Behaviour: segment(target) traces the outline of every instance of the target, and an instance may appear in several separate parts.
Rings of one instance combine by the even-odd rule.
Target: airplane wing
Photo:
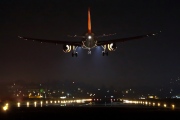
[[[85,36],[74,35],[72,36],[73,35],[68,35],[68,37],[81,38],[85,38]]]
[[[95,37],[97,38],[109,36],[116,35],[116,33],[112,33],[114,34],[103,34]]]
[[[32,38],[19,36],[18,37],[25,40],[37,41],[41,43],[45,42],[46,43],[52,43],[57,45],[58,44],[65,44],[70,45],[81,46],[82,44],[82,42],[80,41],[64,41],[54,40],[50,40],[42,39]]]
[[[160,32],[147,34],[143,35],[136,36],[124,38],[116,39],[106,40],[102,41],[98,41],[97,45],[99,46],[102,45],[114,43],[121,42],[123,42],[131,40],[139,39],[147,37],[154,36],[160,33],[161,31]]]

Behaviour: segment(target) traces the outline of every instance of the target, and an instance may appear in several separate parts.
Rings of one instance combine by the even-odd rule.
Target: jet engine
[[[114,43],[110,43],[112,44],[108,44],[108,50],[111,51],[115,51],[117,48],[116,44]]]
[[[71,51],[71,45],[64,44],[63,46],[63,50],[66,54],[67,53]]]

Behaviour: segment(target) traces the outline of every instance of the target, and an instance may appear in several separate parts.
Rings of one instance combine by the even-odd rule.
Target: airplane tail
[[[90,12],[90,8],[88,8],[88,33],[91,33],[91,19]]]

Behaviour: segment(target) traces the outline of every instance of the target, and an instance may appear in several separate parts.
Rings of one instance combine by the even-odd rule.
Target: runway
[[[1,111],[0,118],[2,120],[13,119],[24,120],[30,120],[39,118],[44,119],[58,119],[64,118],[67,119],[108,119],[113,119],[117,118],[121,119],[122,117],[127,119],[142,118],[147,119],[145,118],[150,118],[154,119],[154,117],[160,117],[162,118],[179,116],[180,112],[180,110],[179,109],[175,109],[159,107],[146,106],[142,105],[128,104],[122,104],[118,105],[112,105],[114,106],[108,105],[109,106],[99,105],[89,106],[85,105],[77,106],[54,106],[34,107],[13,107],[11,108],[7,111]]]

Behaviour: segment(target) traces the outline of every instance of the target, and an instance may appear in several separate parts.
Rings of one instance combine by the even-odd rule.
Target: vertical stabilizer
[[[90,8],[88,8],[88,33],[91,33],[91,19],[90,12]]]

